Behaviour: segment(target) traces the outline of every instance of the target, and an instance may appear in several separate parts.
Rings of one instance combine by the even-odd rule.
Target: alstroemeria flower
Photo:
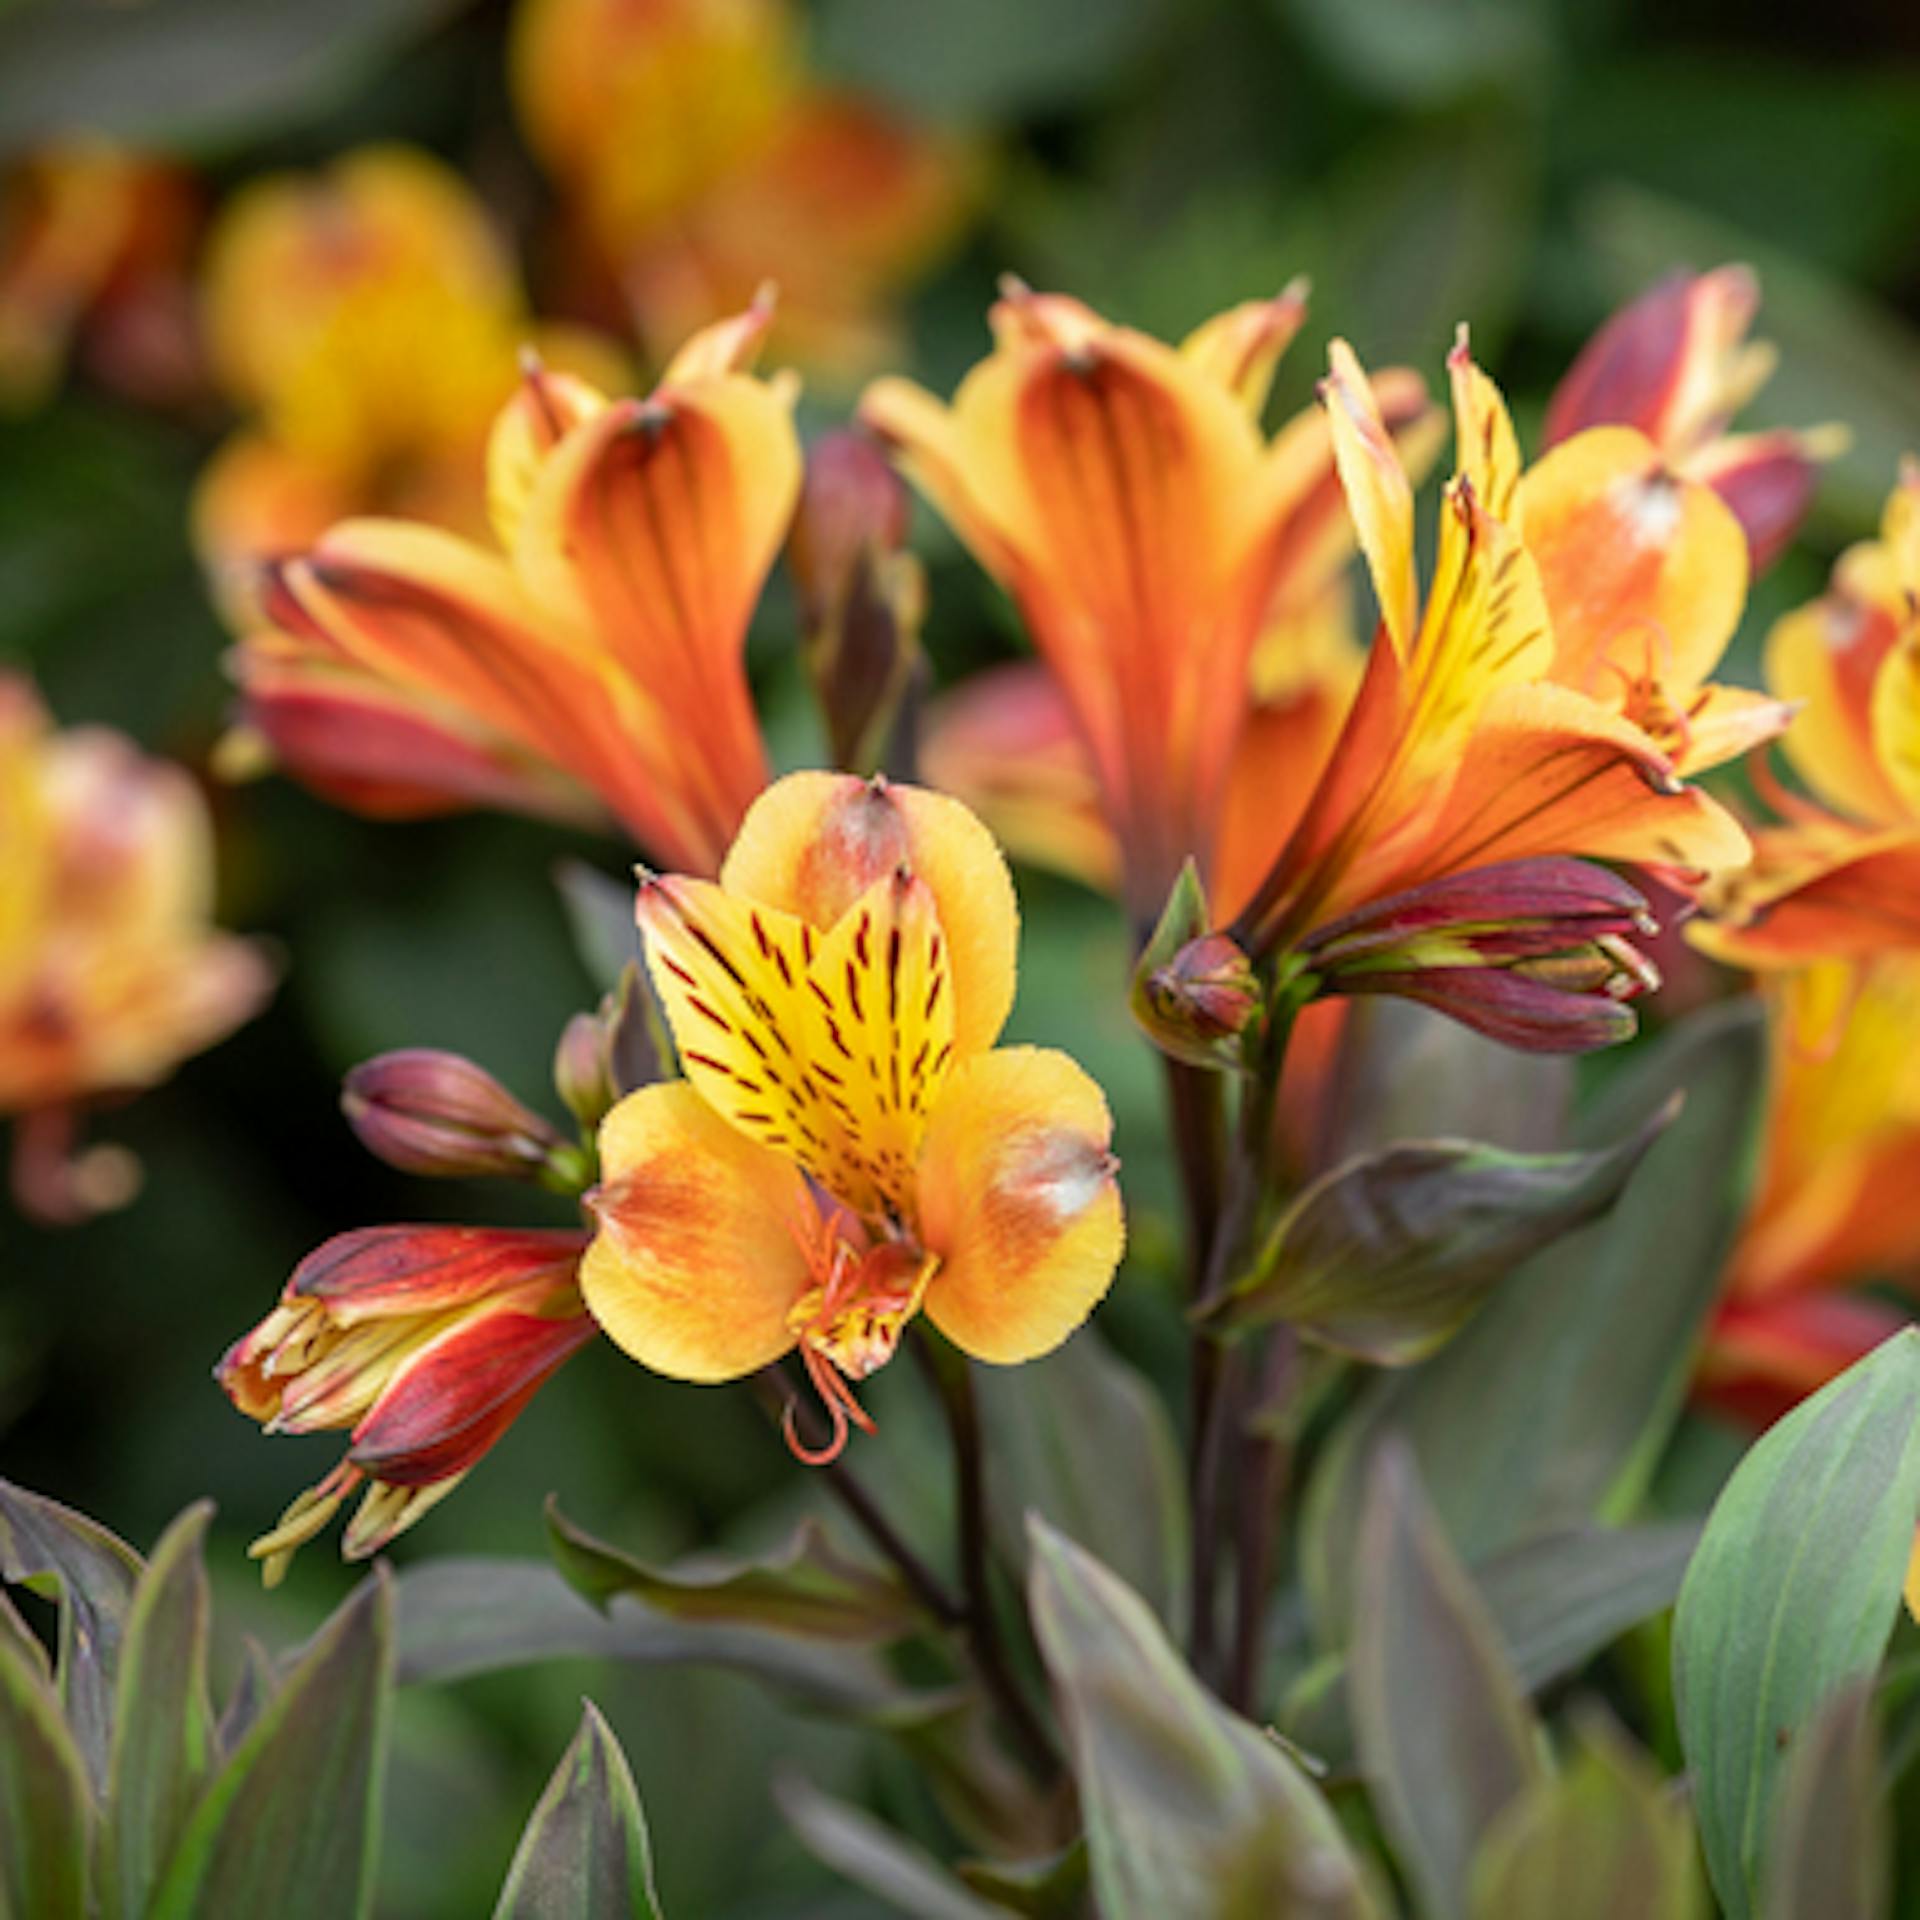
[[[335,1468],[293,1502],[274,1529],[251,1546],[269,1585],[278,1583],[296,1550],[324,1529],[344,1501],[364,1486],[364,1497],[343,1539],[347,1559],[371,1556],[447,1495],[501,1436],[561,1363],[596,1335],[574,1277],[586,1236],[582,1232],[395,1225],[349,1232],[333,1238],[299,1264],[275,1309],[222,1358],[215,1375],[238,1409],[277,1434],[348,1430],[349,1450]]]
[[[797,1349],[833,1423],[829,1441],[803,1458],[832,1457],[864,1416],[852,1388],[893,1355],[906,1324],[920,1310],[965,1353],[1002,1365],[1032,1359],[1063,1342],[1107,1290],[1122,1249],[1123,1227],[1105,1100],[1074,1062],[1052,1050],[994,1045],[1013,999],[1017,914],[1006,866],[986,830],[958,802],[917,789],[824,774],[794,774],[773,786],[751,810],[716,884],[682,877],[645,878],[637,905],[649,966],[672,1025],[686,1080],[642,1089],[614,1107],[599,1135],[604,1183],[591,1201],[600,1228],[580,1271],[587,1302],[610,1337],[646,1366],[673,1377],[710,1383],[746,1375]]]
[[[1445,493],[1434,576],[1422,601],[1414,554],[1412,488],[1356,358],[1337,341],[1324,393],[1343,482],[1380,611],[1380,629],[1336,751],[1298,827],[1232,931],[1249,954],[1283,951],[1363,904],[1477,868],[1549,855],[1582,854],[1697,876],[1740,864],[1749,848],[1739,824],[1713,800],[1684,784],[1661,746],[1612,705],[1552,680],[1557,642],[1546,590],[1522,532],[1528,501],[1517,442],[1501,396],[1460,345],[1450,358],[1458,468]]]
[[[1788,543],[1810,504],[1820,464],[1845,448],[1845,432],[1831,427],[1731,435],[1727,426],[1771,375],[1777,359],[1772,346],[1746,339],[1760,299],[1756,277],[1745,266],[1729,265],[1701,274],[1674,272],[1611,317],[1582,351],[1549,402],[1544,440],[1549,449],[1591,427],[1620,426],[1635,429],[1649,441],[1676,474],[1712,487],[1741,524],[1756,573],[1766,567]]]
[[[1323,418],[1305,414],[1268,442],[1257,423],[1279,355],[1302,321],[1298,290],[1224,312],[1175,348],[1101,318],[1076,301],[1010,284],[991,314],[996,350],[966,377],[949,408],[904,380],[878,381],[862,401],[862,417],[897,447],[903,466],[991,574],[1012,592],[1090,759],[1107,830],[1124,855],[1126,901],[1149,925],[1186,857],[1212,879],[1237,767],[1252,707],[1255,646],[1277,613],[1309,604],[1348,551]],[[1382,401],[1405,423],[1425,413],[1424,392],[1392,376]],[[1008,676],[1028,739],[1047,694]],[[1300,756],[1266,756],[1268,819],[1282,804],[1272,785]],[[935,764],[965,767],[964,755],[935,748]]]
[[[1768,638],[1765,669],[1772,690],[1800,708],[1784,749],[1815,798],[1773,792],[1783,823],[1756,831],[1752,871],[1729,880],[1711,903],[1716,921],[1694,928],[1695,941],[1717,959],[1766,970],[1830,958],[1869,959],[1886,949],[1920,947],[1920,463],[1910,463],[1887,503],[1880,539],[1853,546],[1837,563],[1826,595],[1780,620]]]
[[[802,58],[799,10],[783,0],[523,0],[514,17],[511,81],[527,143],[555,180],[585,282],[603,281],[607,307],[625,304],[649,344],[669,342],[741,304],[769,276],[782,287],[778,351],[806,365],[862,372],[886,357],[898,333],[891,310],[896,295],[952,244],[977,196],[981,167],[969,141],[909,122],[879,101],[813,81]]]
[[[745,372],[771,314],[763,303],[690,339],[650,396],[609,401],[583,382],[532,365],[495,424],[486,473],[495,549],[428,527],[383,520],[349,520],[304,553],[270,566],[259,595],[263,617],[236,654],[244,726],[326,793],[390,812],[421,812],[484,801],[576,813],[599,803],[654,857],[694,871],[713,872],[767,769],[744,663],[747,624],[792,512],[801,476],[790,383]]]
[[[213,927],[213,832],[203,800],[185,771],[145,756],[123,736],[95,727],[55,733],[26,682],[0,674],[0,1115],[15,1119],[15,1185],[23,1206],[48,1219],[71,1218],[127,1196],[126,1157],[67,1159],[77,1103],[151,1085],[255,1014],[271,987],[272,969],[258,948]]]

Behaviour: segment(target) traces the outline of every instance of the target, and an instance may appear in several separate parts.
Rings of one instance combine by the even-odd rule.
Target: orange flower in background
[[[337,521],[357,513],[390,512],[475,534],[485,527],[483,457],[489,423],[515,387],[520,350],[531,335],[560,363],[617,377],[619,357],[601,342],[531,326],[510,256],[477,197],[460,175],[425,153],[394,145],[357,149],[318,174],[273,176],[245,185],[224,208],[209,237],[202,295],[213,378],[251,421],[221,449],[202,478],[195,508],[197,541],[216,574],[242,574],[259,558],[307,545]]]
[[[833,1458],[853,1425],[871,1427],[852,1390],[894,1354],[905,1326],[921,1310],[963,1352],[1000,1365],[1032,1359],[1063,1342],[1106,1292],[1122,1250],[1123,1228],[1106,1104],[1096,1085],[1062,1053],[994,1044],[1013,1000],[1018,915],[1005,864],[984,827],[957,802],[916,788],[806,772],[779,781],[752,808],[716,884],[680,877],[645,877],[637,906],[651,973],[670,1020],[687,1080],[643,1089],[616,1105],[601,1129],[602,1186],[589,1198],[599,1229],[580,1269],[585,1299],[607,1334],[644,1365],[673,1377],[710,1383],[748,1375],[796,1348],[832,1422],[824,1447],[803,1447],[789,1413],[789,1440],[803,1459]]]
[[[1699,876],[1739,865],[1749,854],[1745,833],[1723,807],[1681,781],[1671,757],[1620,707],[1556,681],[1561,641],[1549,606],[1553,596],[1529,548],[1534,491],[1522,481],[1519,448],[1501,396],[1460,344],[1450,358],[1457,440],[1456,472],[1445,493],[1434,576],[1422,601],[1414,555],[1412,487],[1357,360],[1337,341],[1324,394],[1343,483],[1382,619],[1336,752],[1297,830],[1233,930],[1249,953],[1283,950],[1362,905],[1479,869],[1578,853]]]
[[[608,400],[581,381],[532,367],[495,424],[486,470],[496,545],[489,548],[430,527],[385,520],[349,520],[304,553],[268,566],[258,598],[263,611],[235,655],[245,741],[265,747],[322,794],[379,814],[411,814],[482,803],[573,816],[604,808],[653,856],[690,871],[712,872],[768,773],[743,659],[748,621],[793,511],[801,476],[790,380],[760,380],[746,371],[771,316],[762,304],[689,340],[649,397]]]
[[[366,1488],[341,1548],[349,1560],[369,1558],[446,1496],[497,1441],[561,1364],[596,1334],[574,1277],[586,1235],[577,1232],[396,1225],[345,1233],[326,1243],[298,1266],[275,1309],[223,1356],[215,1375],[235,1406],[274,1434],[349,1430],[349,1451],[335,1468],[293,1502],[274,1529],[251,1546],[269,1586],[279,1583],[298,1548],[324,1529],[346,1499]]]
[[[1611,318],[1590,341],[1556,390],[1547,410],[1545,441],[1549,448],[1589,428],[1612,425],[1636,428],[1678,475],[1710,486],[1736,516],[1750,546],[1753,569],[1760,572],[1787,546],[1811,502],[1821,463],[1845,449],[1845,431],[1831,427],[1731,434],[1728,425],[1770,377],[1777,360],[1772,346],[1746,339],[1760,300],[1757,278],[1746,266],[1728,265],[1702,274],[1672,273]]]
[[[863,398],[862,417],[895,446],[904,469],[1016,601],[1088,756],[1107,830],[1125,854],[1124,892],[1136,918],[1151,922],[1184,858],[1213,868],[1229,816],[1234,761],[1253,707],[1255,652],[1262,635],[1315,605],[1345,551],[1324,421],[1305,415],[1268,442],[1257,423],[1278,358],[1303,317],[1298,291],[1236,308],[1206,324],[1177,349],[1101,319],[1078,302],[1011,285],[992,313],[996,350],[965,379],[950,408],[904,380],[881,380]],[[1077,784],[1047,692],[1031,677],[1000,682],[1022,738],[1056,742],[1042,768],[1052,786]],[[935,744],[932,762],[991,792],[991,771],[969,766],[965,732]],[[1300,756],[1276,753],[1266,767],[1268,820],[1279,811]],[[1396,382],[1387,397],[1404,420],[1418,419],[1425,396]],[[1090,826],[1084,806],[1069,823],[1084,859]]]
[[[630,310],[645,342],[654,348],[739,306],[769,276],[781,287],[780,351],[826,370],[854,372],[871,366],[897,346],[890,304],[953,242],[977,194],[979,161],[968,142],[905,122],[875,101],[814,83],[805,71],[797,12],[782,0],[522,0],[515,22],[511,77],[528,143],[558,184],[582,250]]]
[[[1729,881],[1710,902],[1715,919],[1694,929],[1696,942],[1717,959],[1750,968],[1774,969],[1826,958],[1868,959],[1886,949],[1920,946],[1920,464],[1910,463],[1887,503],[1880,539],[1851,547],[1835,566],[1827,594],[1779,621],[1767,640],[1766,673],[1774,692],[1800,709],[1783,747],[1814,797],[1770,791],[1781,823],[1757,831],[1754,867]]]
[[[185,173],[169,163],[99,143],[75,142],[33,153],[0,170],[0,410],[24,409],[43,401],[75,354],[98,379],[135,400],[162,406],[188,398],[199,388],[201,369],[189,284],[190,259],[202,219],[198,195]]]
[[[72,1219],[128,1198],[133,1170],[128,1157],[107,1148],[70,1160],[75,1108],[86,1100],[151,1086],[253,1015],[269,992],[272,971],[259,950],[212,927],[213,846],[205,805],[184,771],[142,755],[125,737],[95,727],[55,733],[25,682],[0,675],[0,1114],[15,1121],[15,1190],[23,1208],[49,1220]]]

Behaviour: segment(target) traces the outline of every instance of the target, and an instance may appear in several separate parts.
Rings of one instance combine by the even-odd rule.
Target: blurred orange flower
[[[279,1583],[298,1548],[325,1528],[346,1498],[367,1489],[342,1543],[347,1559],[369,1558],[447,1495],[500,1438],[546,1380],[597,1331],[582,1303],[574,1273],[586,1238],[582,1232],[395,1225],[340,1234],[302,1261],[273,1311],[224,1355],[215,1374],[235,1406],[276,1434],[349,1430],[349,1451],[335,1468],[293,1502],[274,1529],[251,1546],[269,1586]]]
[[[792,513],[801,477],[791,381],[746,373],[771,315],[759,305],[690,339],[649,397],[609,400],[583,382],[532,366],[494,426],[486,468],[494,547],[399,520],[351,520],[263,572],[259,616],[236,653],[244,741],[266,749],[322,794],[373,813],[405,816],[482,803],[563,816],[608,811],[655,857],[694,872],[712,873],[768,772],[743,660],[747,625]]]
[[[165,405],[191,396],[202,377],[188,277],[201,217],[198,195],[184,171],[166,162],[99,143],[75,142],[32,153],[0,170],[0,411],[28,408],[42,401],[76,352],[98,379],[139,401]]]
[[[637,1091],[614,1108],[600,1131],[603,1184],[589,1200],[600,1227],[580,1271],[588,1306],[614,1341],[654,1371],[703,1383],[743,1377],[796,1348],[832,1422],[823,1447],[804,1447],[789,1417],[789,1442],[810,1461],[837,1455],[852,1424],[871,1427],[852,1390],[894,1354],[906,1323],[921,1311],[963,1352],[1000,1365],[1032,1359],[1063,1342],[1108,1289],[1124,1234],[1106,1104],[1096,1085],[1062,1053],[994,1044],[1013,1000],[1018,915],[1005,865],[987,830],[956,801],[915,788],[807,772],[777,782],[751,809],[716,884],[680,877],[643,878],[637,916],[688,1079]]]
[[[70,1160],[75,1106],[91,1098],[145,1088],[252,1016],[270,991],[271,969],[256,947],[212,928],[213,847],[205,805],[184,771],[144,756],[124,737],[96,727],[54,733],[29,687],[0,674],[0,1113],[15,1120],[15,1189],[24,1208],[46,1219],[74,1218],[127,1198],[133,1170],[127,1157],[107,1148]]]
[[[582,249],[631,310],[643,339],[653,350],[739,306],[769,277],[781,287],[781,353],[827,371],[859,372],[897,348],[890,304],[955,238],[977,194],[981,162],[971,142],[909,124],[872,100],[813,82],[805,69],[797,11],[784,0],[520,0],[512,49],[513,88],[528,142],[558,184]]]
[[[348,515],[385,511],[474,534],[484,528],[483,452],[490,421],[514,389],[522,345],[532,338],[560,364],[617,378],[619,359],[604,342],[531,325],[510,255],[462,176],[427,154],[399,146],[358,148],[320,174],[271,176],[245,185],[223,209],[208,241],[203,280],[204,317],[213,377],[250,421],[218,452],[201,480],[194,516],[199,546],[218,578],[241,577],[257,558],[305,546]]]

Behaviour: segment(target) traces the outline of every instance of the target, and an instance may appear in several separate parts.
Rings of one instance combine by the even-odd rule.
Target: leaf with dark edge
[[[631,1916],[631,1920],[664,1920],[654,1884],[649,1833],[630,1769],[616,1737],[597,1708],[587,1700],[579,1729],[534,1809],[516,1850],[493,1920],[599,1920],[599,1916]]]
[[[353,1920],[367,1913],[371,1899],[393,1667],[393,1595],[385,1567],[377,1567],[321,1628],[196,1807],[149,1911],[149,1920],[201,1920],[205,1915],[273,1915],[275,1920]]]
[[[5,1594],[0,1588],[0,1643],[18,1655],[30,1669],[50,1686],[53,1682],[53,1670],[44,1646]]]
[[[411,1568],[395,1582],[399,1627],[398,1676],[401,1684],[446,1680],[550,1659],[586,1657],[654,1664],[708,1665],[743,1672],[824,1712],[861,1717],[909,1705],[916,1696],[895,1682],[869,1649],[842,1643],[818,1642],[762,1629],[668,1619],[624,1597],[614,1599],[603,1614],[574,1592],[551,1566],[533,1560],[446,1557]]]
[[[712,1556],[674,1569],[653,1569],[576,1527],[550,1498],[545,1509],[550,1544],[558,1570],[574,1590],[603,1611],[614,1596],[625,1595],[670,1618],[686,1622],[752,1627],[821,1640],[884,1644],[913,1630],[920,1620],[915,1604],[903,1588],[882,1573],[840,1554],[814,1520],[803,1521],[786,1545],[761,1560],[741,1561]]]
[[[1603,1714],[1582,1715],[1575,1752],[1560,1774],[1535,1781],[1494,1823],[1473,1864],[1471,1910],[1473,1920],[1679,1920],[1693,1920],[1700,1890],[1692,1831],[1684,1801],[1669,1792],[1656,1767]]]
[[[1882,1784],[1874,1715],[1876,1687],[1871,1675],[1835,1693],[1809,1727],[1789,1761],[1780,1791],[1779,1812],[1771,1839],[1764,1900],[1765,1920],[1883,1920],[1890,1910],[1888,1810]]]
[[[1389,1434],[1411,1442],[1429,1498],[1457,1551],[1476,1563],[1545,1533],[1630,1517],[1679,1414],[1744,1205],[1765,1080],[1765,1034],[1760,1009],[1743,1002],[1689,1017],[1623,1073],[1583,1122],[1577,1146],[1621,1138],[1661,1111],[1677,1087],[1686,1089],[1686,1107],[1650,1148],[1612,1216],[1565,1239],[1522,1270],[1450,1344],[1419,1368],[1383,1377],[1341,1425],[1316,1463],[1303,1511],[1301,1553],[1311,1615],[1323,1646],[1339,1646],[1352,1616],[1351,1558],[1370,1452]]]
[[[53,1687],[11,1644],[0,1642],[0,1914],[11,1920],[88,1920],[87,1864],[89,1791],[81,1758],[63,1720]]]
[[[1473,1859],[1498,1817],[1540,1778],[1537,1729],[1489,1617],[1424,1498],[1411,1457],[1398,1445],[1383,1449],[1374,1465],[1361,1532],[1350,1681],[1357,1752],[1382,1820],[1429,1920],[1465,1920]]]
[[[1738,1466],[1713,1509],[1679,1597],[1672,1645],[1675,1706],[1709,1872],[1728,1920],[1747,1920],[1759,1910],[1759,1881],[1778,1819],[1780,1779],[1829,1700],[1878,1668],[1892,1629],[1920,1515],[1920,1329],[1907,1328],[1889,1339],[1772,1427]]]
[[[1238,1915],[1284,1916],[1286,1920],[1363,1920],[1379,1910],[1329,1806],[1276,1742],[1219,1703],[1185,1666],[1145,1603],[1099,1563],[1037,1516],[1030,1516],[1030,1600],[1034,1624],[1068,1736],[1084,1813],[1094,1892],[1104,1920],[1226,1919]]]
[[[156,1545],[126,1614],[117,1681],[102,1854],[105,1913],[139,1920],[207,1779],[213,1760],[213,1723],[206,1674],[210,1600],[203,1550],[213,1506],[204,1500],[182,1512]]]
[[[0,1577],[60,1602],[57,1667],[59,1697],[94,1793],[103,1793],[106,1785],[113,1699],[124,1621],[143,1564],[138,1554],[103,1526],[57,1503],[0,1479]]]
[[[796,1774],[778,1779],[773,1792],[780,1810],[806,1849],[829,1868],[915,1920],[992,1920],[1003,1911],[976,1898],[918,1846],[861,1809],[820,1791]]]
[[[1429,1356],[1458,1332],[1516,1266],[1612,1208],[1649,1147],[1676,1116],[1682,1097],[1677,1093],[1627,1137],[1599,1151],[1525,1155],[1466,1141],[1407,1142],[1349,1161],[1312,1183],[1274,1226],[1249,1271],[1220,1304],[1216,1318],[1230,1332],[1285,1321],[1311,1341],[1378,1366],[1405,1367]]]

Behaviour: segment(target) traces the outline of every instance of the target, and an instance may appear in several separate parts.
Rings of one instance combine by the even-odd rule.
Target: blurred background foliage
[[[1830,554],[1870,528],[1899,452],[1920,442],[1920,13],[1890,0],[1760,1],[1736,11],[1686,0],[817,0],[808,19],[812,62],[923,117],[984,135],[993,159],[977,222],[911,302],[909,371],[945,392],[978,354],[995,276],[1007,268],[1162,334],[1305,272],[1315,288],[1309,330],[1284,363],[1277,410],[1301,405],[1336,329],[1373,365],[1404,359],[1433,375],[1462,317],[1530,430],[1552,382],[1603,315],[1670,265],[1752,261],[1782,367],[1749,416],[1756,425],[1849,420],[1854,450],[1826,472],[1807,537],[1755,592],[1733,665],[1747,679],[1772,616],[1818,590]],[[211,1555],[223,1615],[290,1644],[347,1589],[350,1573],[314,1550],[270,1599],[240,1552],[335,1443],[261,1442],[206,1378],[211,1363],[323,1236],[402,1218],[507,1219],[500,1194],[404,1180],[355,1150],[335,1106],[340,1073],[381,1047],[440,1044],[480,1058],[526,1098],[543,1094],[552,1037],[592,992],[552,881],[565,857],[619,872],[617,846],[501,820],[371,826],[272,782],[217,792],[227,924],[272,935],[288,969],[268,1014],[110,1123],[146,1163],[146,1189],[132,1209],[55,1236],[0,1213],[0,1462],[9,1477],[80,1507],[143,1545],[191,1495],[219,1502]],[[134,4],[0,3],[0,155],[82,128],[167,152],[196,168],[214,197],[261,170],[316,163],[370,138],[417,141],[461,167],[517,242],[539,311],[547,189],[518,143],[502,71],[509,7],[441,0],[159,0]],[[720,1917],[875,1910],[807,1864],[760,1788],[769,1754],[829,1787],[876,1763],[854,1733],[783,1711],[737,1676],[557,1666],[403,1696],[381,1911],[421,1917],[482,1912],[589,1684],[624,1739],[649,1808],[667,1910]],[[222,725],[222,637],[187,539],[188,492],[224,421],[210,404],[164,415],[118,401],[81,378],[0,429],[0,659],[28,664],[61,721],[101,720],[198,767]],[[540,1497],[558,1486],[572,1516],[646,1554],[777,1537],[806,1496],[749,1401],[649,1378],[608,1348],[585,1352],[457,1498],[401,1543],[394,1557],[543,1550]],[[1126,1022],[1119,917],[1063,883],[1023,876],[1028,932],[1017,1032],[1076,1052],[1113,1096],[1135,1215],[1133,1274],[1102,1316],[1110,1337],[1152,1373],[1173,1367],[1171,1178],[1159,1161],[1158,1074]],[[943,681],[1017,649],[1014,624],[947,536],[922,516],[933,593],[927,645]],[[785,585],[775,582],[754,634],[763,705],[783,765],[817,757]],[[945,1494],[910,1382],[883,1378],[874,1402],[890,1443],[872,1464],[935,1523]],[[860,1787],[909,1828],[927,1815],[906,1769]],[[801,417],[809,433],[844,416],[851,390],[815,378]]]

